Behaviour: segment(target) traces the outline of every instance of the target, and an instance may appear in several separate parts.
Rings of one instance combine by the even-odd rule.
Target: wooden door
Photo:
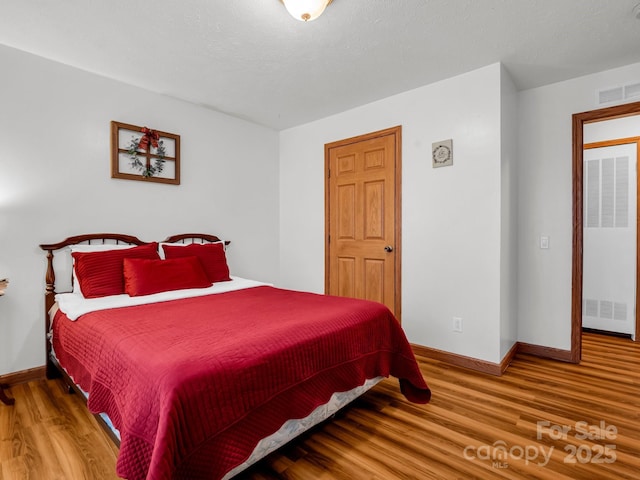
[[[377,301],[384,304],[400,319],[400,220],[401,126],[325,145],[326,191],[326,234],[325,291],[329,294]]]

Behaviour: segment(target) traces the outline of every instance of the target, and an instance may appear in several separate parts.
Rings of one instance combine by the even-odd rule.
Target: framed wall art
[[[452,138],[447,140],[440,141],[432,144],[432,166],[433,168],[453,165],[453,161]]]
[[[180,185],[180,136],[178,135],[120,122],[111,121],[111,177],[115,178]]]

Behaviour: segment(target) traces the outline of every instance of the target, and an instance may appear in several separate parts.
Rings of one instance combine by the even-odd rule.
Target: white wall
[[[501,69],[501,200],[501,233],[500,268],[500,360],[504,357],[517,341],[517,305],[518,301],[517,278],[517,137],[517,94],[515,85],[503,65]]]
[[[493,362],[500,361],[500,333],[501,153],[500,64],[495,64],[475,71],[391,97],[311,123],[282,131],[280,135],[280,271],[282,287],[324,292],[324,144],[402,124],[402,219],[402,277],[402,324],[411,342]],[[453,139],[454,166],[436,169],[431,167],[431,143],[449,138]],[[464,332],[460,334],[452,331],[452,316],[463,317]]]
[[[563,349],[570,348],[571,248],[571,114],[595,108],[596,89],[638,81],[640,63],[515,94],[513,84],[499,63],[279,133],[244,121],[0,46],[0,214],[0,275],[12,278],[8,294],[0,300],[0,375],[44,364],[42,317],[45,261],[37,245],[80,233],[100,231],[128,232],[149,240],[188,230],[212,232],[234,241],[228,255],[233,273],[273,282],[284,287],[320,292],[324,290],[324,144],[397,125],[403,126],[403,324],[411,342],[498,363],[516,337],[519,341]],[[110,179],[109,124],[111,119],[177,133],[182,137],[182,185],[174,186]],[[431,142],[450,138],[454,140],[454,167],[431,169]],[[451,317],[463,317],[464,333],[452,333]],[[550,235],[551,249],[539,250],[539,235]]]
[[[37,245],[59,241],[70,235],[92,232],[118,232],[136,235],[145,240],[161,239],[170,234],[192,231],[213,233],[233,241],[228,254],[232,273],[277,283],[279,234],[278,223],[278,132],[216,112],[97,76],[6,47],[0,46],[0,233],[0,276],[9,276],[11,281],[7,294],[0,299],[0,374],[44,365],[44,334],[43,305],[45,257]],[[182,178],[179,186],[110,179],[110,120],[147,126],[181,135]]]
[[[640,64],[632,65],[547,86],[520,92],[518,107],[518,187],[519,191],[518,214],[519,223],[518,242],[518,339],[523,342],[567,350],[570,350],[571,312],[572,207],[572,114],[597,109],[595,92],[606,87],[636,83],[640,77]],[[539,248],[539,235],[550,235],[550,248],[544,251]]]

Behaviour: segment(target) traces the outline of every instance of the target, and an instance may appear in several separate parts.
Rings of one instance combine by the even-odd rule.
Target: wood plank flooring
[[[238,477],[246,480],[401,479],[553,479],[640,479],[640,344],[624,339],[585,334],[582,364],[573,365],[518,354],[503,377],[484,375],[422,357],[417,359],[434,394],[429,405],[413,405],[403,398],[394,379],[384,381],[330,421],[326,422],[268,457]],[[59,382],[43,380],[13,387],[9,393],[17,399],[14,407],[0,406],[0,480],[47,479],[114,479],[117,450],[88,413],[77,396],[67,394]]]
[[[70,395],[59,380],[39,380],[12,387],[10,393],[16,400],[15,405],[10,407],[0,406],[0,480],[34,480],[117,479],[115,472],[115,462],[118,450],[85,407],[83,401],[76,395]]]

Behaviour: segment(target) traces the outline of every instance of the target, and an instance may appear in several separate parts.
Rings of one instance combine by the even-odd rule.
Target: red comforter
[[[81,387],[89,393],[88,407],[93,412],[106,412],[121,433],[121,443],[117,466],[118,475],[130,479],[217,479],[246,459],[260,439],[276,431],[287,419],[305,417],[337,391],[347,391],[374,377],[392,375],[399,378],[402,392],[411,402],[429,402],[430,392],[419,370],[411,349],[399,324],[387,308],[378,303],[261,287],[227,293],[88,313],[72,323],[59,311],[54,320],[54,348],[59,361]]]

